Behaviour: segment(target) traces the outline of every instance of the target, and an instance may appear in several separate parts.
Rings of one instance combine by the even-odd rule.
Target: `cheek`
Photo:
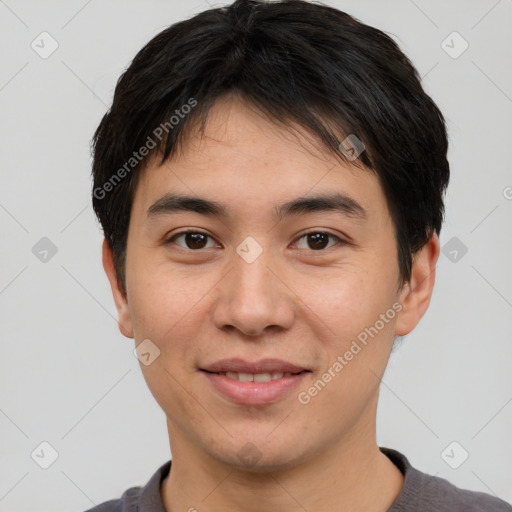
[[[151,340],[159,349],[159,357],[149,366],[140,365],[148,386],[158,403],[166,410],[186,410],[190,396],[183,392],[182,383],[190,381],[197,364],[198,352],[206,359],[211,359],[215,356],[208,357],[209,345],[205,345],[204,340],[208,340],[208,319],[212,308],[210,292],[218,277],[214,276],[187,276],[174,270],[171,274],[166,266],[156,265],[152,268],[146,262],[146,269],[133,276],[132,283],[133,298],[130,309],[135,338],[139,343],[146,339]]]
[[[323,331],[327,336],[325,347],[329,357],[329,365],[345,354],[350,358],[350,367],[373,365],[378,372],[387,361],[388,353],[394,337],[394,326],[398,312],[392,307],[396,300],[395,290],[393,284],[394,275],[386,274],[377,261],[362,261],[348,271],[339,272],[327,280],[322,280],[321,285],[312,287],[310,293],[304,297],[304,301],[328,329]],[[357,380],[358,376],[354,374],[352,377]]]
[[[320,280],[312,280],[308,277],[301,279],[303,283],[301,298],[336,335],[353,334],[355,330],[363,328],[371,321],[373,323],[380,313],[386,310],[391,299],[389,284],[383,281],[388,277],[379,278],[373,271],[370,263],[360,262],[357,266],[345,267],[335,271],[329,276],[325,276]]]
[[[171,269],[168,262],[153,261],[143,255],[138,258],[134,258],[131,273],[127,275],[130,314],[134,328],[134,333],[137,340],[147,338],[162,342],[173,337],[173,332],[179,331],[190,322],[189,317],[194,316],[198,301],[208,288],[202,283]],[[179,337],[186,337],[186,332]]]

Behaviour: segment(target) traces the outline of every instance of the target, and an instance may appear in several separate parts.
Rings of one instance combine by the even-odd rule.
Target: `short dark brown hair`
[[[131,208],[139,175],[149,158],[142,155],[161,156],[162,163],[173,156],[189,131],[184,128],[201,119],[203,132],[210,108],[219,97],[228,94],[236,95],[255,106],[277,123],[285,125],[292,120],[316,136],[324,146],[347,162],[346,152],[340,151],[340,134],[355,135],[367,148],[359,157],[360,163],[377,174],[384,191],[395,228],[401,285],[410,280],[413,255],[425,245],[434,232],[439,234],[444,216],[444,193],[449,181],[448,144],[445,121],[435,103],[423,89],[417,70],[389,36],[330,6],[301,0],[270,2],[255,0],[237,0],[229,6],[207,10],[189,19],[172,25],[153,38],[136,56],[117,84],[111,109],[105,114],[93,137],[93,207],[113,252],[118,282],[125,292],[125,259]]]

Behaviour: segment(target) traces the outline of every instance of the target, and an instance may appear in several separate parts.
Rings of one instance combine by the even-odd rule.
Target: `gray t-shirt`
[[[380,447],[381,451],[398,467],[404,476],[404,485],[388,512],[512,512],[512,506],[503,500],[484,493],[460,489],[444,479],[426,474],[412,467],[407,458],[396,450]],[[125,491],[119,499],[110,500],[96,506],[85,512],[166,512],[160,495],[160,484],[170,471],[172,461],[167,461],[153,475],[144,487],[133,487]]]

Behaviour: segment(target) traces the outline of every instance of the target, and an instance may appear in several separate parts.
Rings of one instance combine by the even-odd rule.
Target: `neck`
[[[211,457],[192,443],[185,435],[168,422],[170,435],[173,439],[172,452],[172,467],[169,475],[162,483],[161,492],[166,512],[188,511],[215,512],[264,512],[271,511],[292,512],[301,509],[313,512],[324,510],[336,510],[342,512],[361,510],[368,512],[386,512],[401,491],[404,479],[399,469],[380,451],[376,443],[374,424],[364,436],[359,425],[356,435],[350,435],[341,442],[285,470],[261,473],[234,468]]]

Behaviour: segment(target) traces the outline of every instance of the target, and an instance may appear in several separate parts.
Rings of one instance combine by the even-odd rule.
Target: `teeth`
[[[268,382],[272,380],[276,380],[285,377],[289,377],[293,374],[291,373],[276,372],[270,373],[262,373],[254,374],[238,372],[226,372],[225,376],[231,379],[236,380],[243,382]],[[225,375],[222,372],[221,375]]]

